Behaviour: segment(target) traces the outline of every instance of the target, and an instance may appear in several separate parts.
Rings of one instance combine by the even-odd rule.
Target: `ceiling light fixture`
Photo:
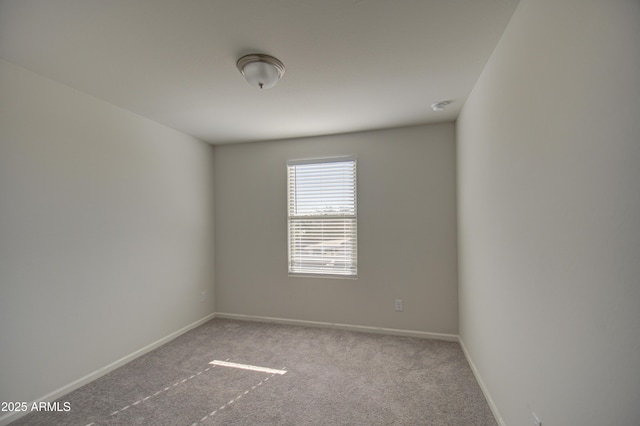
[[[283,63],[276,58],[268,55],[260,54],[251,54],[241,57],[237,62],[237,68],[244,76],[249,84],[260,89],[268,89],[274,86],[285,73],[285,68]]]
[[[442,101],[432,104],[431,106],[434,112],[435,111],[444,111],[446,107],[450,104],[451,104],[451,101]]]

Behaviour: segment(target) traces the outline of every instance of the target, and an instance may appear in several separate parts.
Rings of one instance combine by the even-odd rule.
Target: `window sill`
[[[328,279],[351,280],[357,280],[359,276],[355,275],[350,275],[316,274],[293,273],[289,273],[288,276],[290,278],[315,278]]]

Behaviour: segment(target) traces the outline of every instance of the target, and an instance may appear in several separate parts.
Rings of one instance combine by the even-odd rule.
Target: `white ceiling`
[[[517,0],[103,0],[0,0],[0,55],[2,59],[213,144],[276,139],[377,129],[455,120],[516,7]],[[265,53],[278,57],[286,66],[286,74],[274,89],[262,91],[249,86],[236,68],[237,59],[247,53]],[[453,101],[444,113],[431,111],[430,104],[444,100]]]

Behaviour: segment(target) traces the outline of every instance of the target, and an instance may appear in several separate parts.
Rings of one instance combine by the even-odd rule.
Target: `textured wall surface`
[[[522,0],[458,120],[460,291],[460,335],[506,425],[531,424],[533,410],[545,425],[636,425],[640,416],[640,309],[640,141],[640,2],[586,0],[540,1]]]

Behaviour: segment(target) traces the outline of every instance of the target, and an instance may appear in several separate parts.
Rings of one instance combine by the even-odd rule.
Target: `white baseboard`
[[[259,316],[225,313],[216,312],[215,318],[221,318],[262,322],[324,328],[340,329],[345,330],[382,334],[433,339],[457,342],[459,341],[458,336],[453,334],[434,333],[418,331],[387,328],[347,324],[313,321]]]
[[[492,398],[473,361],[461,337],[459,337],[459,342],[464,354],[471,369],[486,399],[491,411],[499,426],[506,426],[506,424],[502,418],[499,412],[497,407]]]
[[[51,402],[83,386],[143,355],[163,345],[196,327],[214,318],[216,314],[210,314],[140,349],[114,362],[68,384],[33,401],[29,402],[28,406],[32,406],[33,403],[46,402]],[[29,413],[27,412],[13,412],[0,417],[0,426],[5,426],[21,417]]]

